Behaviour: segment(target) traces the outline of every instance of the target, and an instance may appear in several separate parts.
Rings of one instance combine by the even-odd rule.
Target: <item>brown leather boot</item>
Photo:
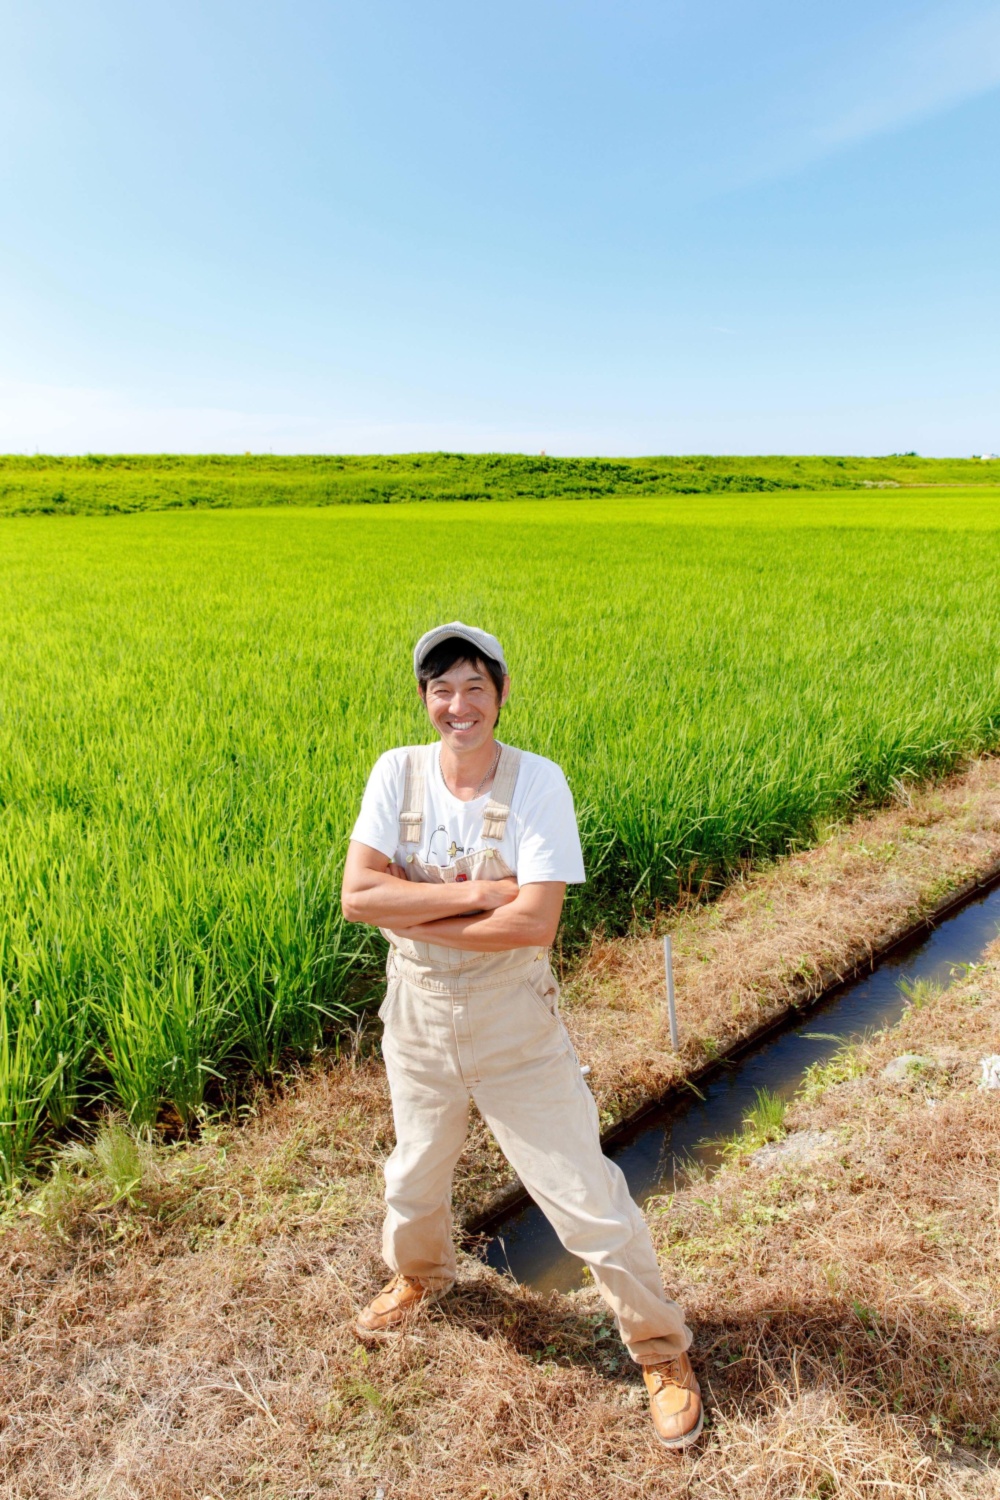
[[[702,1430],[703,1414],[699,1385],[686,1352],[671,1359],[643,1367],[643,1375],[650,1397],[652,1419],[657,1438],[666,1447],[677,1450],[686,1448],[696,1442]]]
[[[355,1326],[358,1334],[363,1338],[378,1338],[399,1332],[407,1318],[420,1306],[437,1301],[443,1293],[426,1287],[419,1279],[399,1273],[387,1284],[379,1294],[357,1317]]]

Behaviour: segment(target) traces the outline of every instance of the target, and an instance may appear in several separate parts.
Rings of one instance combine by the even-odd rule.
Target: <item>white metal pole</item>
[[[679,1040],[676,1011],[671,937],[668,933],[663,940],[668,1014],[671,1044],[676,1052],[679,1047]]]

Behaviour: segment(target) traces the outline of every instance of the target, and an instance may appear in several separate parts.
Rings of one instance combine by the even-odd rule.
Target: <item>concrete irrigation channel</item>
[[[1000,871],[988,881],[955,893],[931,919],[923,921],[880,955],[871,967],[830,989],[808,1007],[793,1010],[663,1097],[611,1130],[605,1137],[605,1150],[623,1169],[634,1197],[640,1202],[673,1190],[693,1163],[711,1169],[720,1164],[724,1140],[739,1131],[760,1090],[767,1089],[786,1101],[795,1094],[809,1065],[827,1060],[838,1048],[898,1020],[907,1002],[904,987],[921,980],[945,986],[957,966],[976,963],[1000,930]],[[539,1291],[569,1291],[582,1284],[582,1264],[563,1250],[540,1210],[521,1192],[511,1202],[511,1195],[467,1225],[468,1239],[485,1238],[485,1258],[492,1267]]]

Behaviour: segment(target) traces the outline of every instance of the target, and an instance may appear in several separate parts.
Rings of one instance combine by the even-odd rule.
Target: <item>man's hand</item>
[[[520,892],[516,877],[505,877],[496,881],[478,880],[465,883],[476,891],[474,911],[493,911],[514,901]]]

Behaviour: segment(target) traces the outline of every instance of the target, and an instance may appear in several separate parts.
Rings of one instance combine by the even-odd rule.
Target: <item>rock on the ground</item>
[[[890,1061],[881,1072],[882,1078],[892,1081],[904,1081],[918,1076],[922,1073],[934,1071],[940,1067],[939,1061],[931,1057],[915,1053],[906,1053]]]
[[[762,1168],[774,1165],[796,1165],[811,1162],[837,1144],[838,1137],[835,1132],[816,1130],[806,1130],[793,1133],[780,1141],[768,1144],[755,1151],[750,1159],[753,1165]]]

